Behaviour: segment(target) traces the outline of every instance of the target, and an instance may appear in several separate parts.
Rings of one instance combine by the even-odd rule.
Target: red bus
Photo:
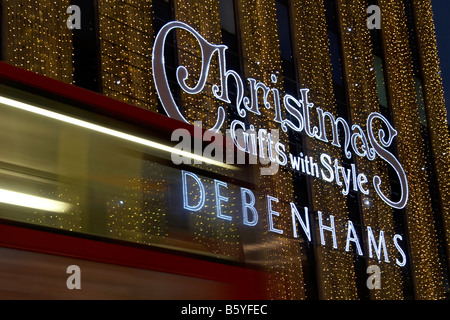
[[[251,263],[243,248],[252,243],[235,224],[226,228],[216,218],[184,212],[180,206],[181,186],[178,182],[183,169],[213,178],[219,175],[224,181],[250,183],[242,172],[228,173],[224,169],[205,164],[176,166],[171,160],[169,151],[174,145],[170,138],[173,131],[180,128],[193,132],[193,127],[153,112],[136,107],[72,85],[64,83],[0,62],[0,299],[265,299],[265,274],[257,263]],[[70,272],[72,265],[79,266],[78,287],[70,287],[68,282],[75,273]]]

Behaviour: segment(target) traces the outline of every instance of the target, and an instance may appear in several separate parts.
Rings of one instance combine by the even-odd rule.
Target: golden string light
[[[294,31],[294,42],[296,47],[298,68],[302,87],[311,89],[311,100],[319,107],[337,116],[337,110],[333,91],[327,29],[323,1],[293,1]],[[316,251],[318,281],[322,284],[318,295],[323,299],[356,299],[355,275],[352,256],[340,250],[331,249],[331,235],[325,234],[327,247],[317,246]],[[313,211],[323,211],[324,225],[330,225],[329,216],[334,215],[337,229],[343,227],[348,219],[347,207],[344,196],[339,188],[334,184],[325,185],[319,179],[311,178],[310,183]],[[307,154],[319,159],[321,153],[326,153],[334,158],[342,160],[340,150],[320,141],[306,139]],[[345,239],[337,231],[337,240],[338,248],[345,248]],[[317,125],[317,121],[313,124]]]
[[[418,299],[438,299],[443,297],[442,275],[437,250],[437,238],[428,186],[431,182],[426,173],[422,168],[426,167],[423,148],[424,142],[420,134],[421,130],[420,126],[415,87],[412,71],[412,63],[406,26],[406,17],[403,2],[399,0],[393,1],[380,0],[380,4],[383,15],[383,26],[382,30],[385,40],[386,69],[390,90],[391,107],[395,126],[398,133],[398,147],[399,159],[403,166],[408,179],[410,193],[408,205],[405,209],[409,233],[409,241],[414,268],[415,292]]]
[[[66,9],[70,5],[70,0],[58,1],[39,1],[23,0],[19,1],[9,0],[5,0],[3,6],[5,21],[5,61],[19,67],[68,83],[72,83],[73,76],[72,55],[72,32],[67,28],[66,23],[67,16]]]
[[[151,67],[151,53],[153,42],[152,1],[138,0],[131,1],[101,0],[98,3],[98,17],[101,59],[102,93],[107,96],[152,111],[157,111],[157,98],[153,82]],[[107,200],[107,204],[109,236],[118,238],[133,242],[158,244],[165,243],[168,233],[166,217],[167,209],[167,203],[159,195],[167,189],[167,183],[163,176],[163,172],[161,168],[142,159],[136,167],[141,168],[138,172],[130,172],[130,178],[122,181],[123,189],[119,193]]]
[[[205,204],[204,214],[190,213],[190,217],[194,224],[193,229],[195,236],[195,241],[215,255],[232,257],[236,259],[242,259],[241,244],[236,213],[236,202],[237,192],[229,187],[227,194],[231,208],[229,214],[235,215],[232,222],[216,217],[217,206],[215,202]],[[199,32],[207,41],[216,44],[222,44],[218,4],[218,0],[185,1],[177,0],[174,4],[176,20],[187,23]],[[190,122],[201,121],[204,129],[212,127],[214,123],[214,117],[211,117],[211,113],[216,111],[221,103],[212,95],[212,85],[219,82],[219,68],[217,63],[213,63],[205,87],[199,95],[191,95],[184,92],[181,95],[181,108]],[[200,47],[189,33],[178,30],[177,35],[178,57],[179,65],[187,66],[189,74],[188,85],[193,85],[199,77],[201,68],[201,56]],[[214,194],[206,188],[206,199],[214,199]],[[223,169],[217,167],[210,169],[217,174],[224,173]],[[226,128],[221,128],[223,133]]]
[[[247,1],[239,2],[240,21],[245,77],[249,77],[278,88],[283,94],[283,82],[278,33],[275,0],[259,0],[257,1]],[[298,242],[291,239],[287,240],[285,236],[269,233],[267,229],[261,240],[266,244],[262,250],[269,274],[267,286],[269,298],[278,299],[305,299],[305,292],[301,259],[303,259]],[[280,227],[287,235],[292,228],[290,221],[290,211],[289,202],[293,201],[293,185],[292,174],[280,166],[278,173],[272,176],[260,176],[257,170],[255,185],[260,193],[277,197],[283,205],[279,209],[281,219],[277,220],[279,229]],[[260,106],[261,116],[248,115],[249,123],[255,124],[255,128],[278,128],[277,124],[273,120],[273,110],[266,111],[264,107]],[[280,130],[280,141],[288,141],[288,135]],[[276,84],[272,84],[271,77],[272,73],[276,75],[278,79]],[[289,152],[288,144],[285,152]]]
[[[176,20],[184,22],[190,25],[200,33],[209,43],[222,44],[221,36],[220,23],[218,7],[218,0],[203,0],[201,1],[175,1],[175,16]],[[209,128],[213,126],[214,117],[210,117],[210,112],[217,109],[220,104],[214,97],[212,93],[212,84],[217,83],[219,75],[219,69],[217,64],[213,62],[210,72],[208,76],[207,83],[201,94],[193,96],[184,92],[182,94],[182,107],[186,110],[185,114],[190,122],[198,121],[202,121],[204,128]],[[199,76],[201,67],[201,56],[200,47],[192,36],[188,32],[179,31],[177,34],[179,65],[188,66],[189,74],[188,84],[193,85]]]
[[[165,177],[168,174],[159,165],[148,162],[143,162],[141,170],[138,172],[129,171],[127,177],[120,183],[122,187],[119,194],[112,196],[108,199],[106,204],[108,215],[108,224],[109,232],[108,236],[133,242],[157,245],[168,245],[167,239],[169,234],[167,222],[168,202],[167,198],[159,196],[168,192],[168,183]],[[128,176],[137,176],[129,180]]]
[[[341,21],[341,28],[344,58],[344,63],[346,67],[347,87],[349,99],[351,123],[361,124],[364,131],[367,115],[373,112],[380,112],[375,74],[375,66],[370,35],[370,31],[366,24],[367,17],[366,8],[367,4],[366,0],[355,1],[341,0],[339,4]],[[362,221],[364,225],[384,231],[386,237],[392,238],[395,233],[394,228],[393,210],[378,197],[372,193],[368,195],[362,195],[360,200],[362,213]],[[371,293],[375,299],[402,299],[402,278],[400,274],[400,269],[395,263],[387,264],[379,264],[376,259],[368,259],[367,265],[379,265],[383,274],[383,290],[375,290]],[[384,181],[388,181],[387,166],[378,157],[374,162],[364,158],[356,158],[358,171],[366,172],[368,176],[380,176]],[[395,255],[395,248],[390,245],[392,241],[388,241],[389,245],[388,251],[392,260]],[[388,182],[383,187],[385,194],[388,194]]]
[[[3,4],[5,23],[5,54],[4,58],[6,62],[25,69],[67,83],[71,83],[73,78],[72,51],[72,43],[71,32],[66,25],[66,9],[70,1],[47,1],[43,2],[29,1],[15,1],[5,0]],[[80,209],[77,205],[67,214],[44,214],[40,212],[28,210],[30,213],[25,220],[30,223],[74,231],[81,230],[85,222],[82,218]],[[73,203],[78,203],[79,199],[77,192],[68,186],[57,185],[39,191],[41,195]]]
[[[244,262],[250,246],[259,253],[268,276],[266,285],[268,297],[272,299],[307,299],[303,267],[309,263],[316,263],[320,299],[358,299],[355,255],[344,252],[346,232],[337,232],[338,250],[331,248],[331,236],[327,233],[327,245],[314,247],[315,261],[304,262],[305,242],[285,236],[292,231],[289,202],[295,202],[293,173],[282,166],[276,176],[260,176],[259,167],[255,168],[255,183],[258,195],[270,195],[279,199],[277,226],[286,233],[279,236],[267,230],[258,230],[260,238],[248,245],[243,235],[239,219],[239,188],[230,187],[226,192],[230,199],[227,213],[235,217],[231,222],[218,218],[212,179],[205,179],[207,201],[201,214],[184,212],[186,225],[181,236],[170,225],[170,203],[164,195],[168,193],[170,174],[157,165],[139,158],[134,166],[124,170],[115,193],[106,200],[106,230],[111,237],[138,243],[168,245]],[[421,129],[403,0],[379,0],[383,18],[382,29],[384,39],[386,84],[394,126],[398,131],[397,142],[399,159],[407,175],[410,189],[409,202],[405,210],[410,252],[416,297],[420,299],[440,299],[444,297],[441,267],[437,249],[439,245],[428,185],[432,183],[425,170],[427,163]],[[151,59],[154,31],[152,25],[152,2],[144,0],[98,0],[98,13],[102,84],[104,95],[157,112],[157,97],[152,80]],[[12,64],[67,83],[73,83],[72,44],[72,31],[66,27],[66,9],[70,1],[3,0],[5,27],[5,61]],[[414,0],[417,34],[423,71],[423,87],[435,169],[437,177],[447,245],[450,240],[449,190],[450,186],[450,145],[430,0]],[[366,25],[367,0],[338,0],[337,5],[349,106],[349,122],[363,126],[369,113],[379,111],[379,80],[371,48],[370,33]],[[337,107],[334,95],[324,2],[315,0],[291,0],[290,5],[296,72],[302,87],[311,89],[311,99],[316,105],[337,116]],[[277,88],[283,93],[283,74],[278,35],[275,0],[237,1],[239,25],[245,76]],[[95,209],[85,193],[72,186],[61,184],[52,189],[41,190],[43,196],[77,204],[70,213],[50,215],[31,210],[25,220],[31,223],[72,231],[93,232],[83,212]],[[175,19],[189,24],[211,43],[222,44],[218,0],[175,0],[174,5]],[[336,228],[344,229],[349,216],[346,198],[339,187],[310,177],[311,210],[323,212],[325,219],[332,215],[336,218]],[[195,96],[181,92],[180,107],[190,122],[201,120],[205,128],[213,125],[211,115],[220,104],[211,92],[212,84],[218,83],[219,69],[213,63],[206,87],[201,94]],[[386,238],[394,236],[394,211],[378,198],[372,195],[360,197],[362,224],[385,232]],[[366,259],[367,264],[377,264],[382,268],[383,290],[370,292],[372,299],[404,299],[402,271],[395,263],[396,251],[391,242],[387,240],[390,264],[380,264],[374,259]],[[189,69],[189,81],[195,81],[200,71],[201,54],[198,45],[190,34],[177,31],[178,62]],[[343,159],[340,150],[317,140],[306,139],[306,152],[317,159],[324,152],[337,159]],[[379,160],[356,159],[358,169],[370,176],[378,175],[388,182],[387,166]],[[247,120],[257,128],[277,128],[272,112],[261,106],[262,116],[249,115]],[[68,156],[62,142],[71,141],[67,132],[62,132],[58,158],[65,164]],[[88,163],[85,168],[73,167],[85,175],[91,170]],[[191,188],[190,199],[197,200],[198,190]],[[280,130],[280,140],[289,141],[288,135]],[[211,172],[225,175],[224,169],[213,168]],[[267,226],[267,216],[261,216],[260,225]],[[272,74],[278,77],[275,85],[271,79]],[[86,175],[79,186],[85,186]],[[390,188],[384,183],[384,193]]]
[[[124,102],[157,112],[157,99],[151,71],[151,52],[153,43],[152,12],[151,2],[142,0],[130,1],[108,0],[98,0],[99,22],[99,36],[100,40],[102,80],[103,94]]]
[[[446,243],[450,244],[450,139],[448,127],[442,82],[442,77],[440,68],[435,34],[431,1],[413,1],[416,20],[416,26],[418,42],[421,58],[424,82],[424,91],[426,98],[427,122],[429,127],[431,139],[431,144],[438,184],[442,215],[444,224]],[[447,256],[450,256],[450,246],[447,244]]]

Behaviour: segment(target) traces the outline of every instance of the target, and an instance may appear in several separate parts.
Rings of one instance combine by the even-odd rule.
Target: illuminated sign
[[[292,169],[322,179],[326,182],[335,183],[343,188],[342,193],[346,196],[351,189],[367,195],[370,191],[367,185],[370,179],[363,173],[358,173],[355,164],[349,170],[340,165],[338,159],[333,159],[324,152],[318,160],[303,154],[295,155],[286,153],[286,148],[283,142],[274,140],[266,128],[256,128],[252,123],[247,127],[244,120],[248,114],[261,115],[259,103],[262,102],[264,108],[273,110],[273,119],[285,133],[289,130],[296,134],[305,133],[310,138],[322,141],[343,149],[345,155],[349,160],[353,154],[371,161],[379,157],[391,166],[397,175],[400,186],[400,200],[393,200],[381,190],[382,179],[376,175],[372,178],[372,184],[378,196],[391,207],[401,209],[406,206],[409,194],[406,175],[397,158],[388,150],[398,133],[382,114],[375,112],[368,115],[366,122],[366,133],[358,123],[350,126],[346,120],[316,106],[309,99],[309,88],[300,89],[299,98],[287,94],[282,97],[278,89],[269,86],[252,78],[247,78],[248,86],[246,92],[244,81],[236,71],[227,69],[225,54],[228,46],[212,44],[206,40],[194,29],[183,22],[173,21],[164,25],[155,38],[152,62],[155,85],[163,107],[169,117],[188,123],[176,102],[169,86],[164,59],[165,42],[168,34],[175,29],[181,29],[188,32],[196,39],[201,50],[201,70],[195,86],[191,87],[185,82],[189,77],[189,70],[184,66],[179,66],[176,71],[176,77],[179,87],[185,92],[192,95],[200,93],[204,90],[213,58],[216,58],[220,69],[219,83],[213,84],[212,89],[213,96],[224,103],[233,103],[243,121],[233,120],[230,126],[231,135],[237,148],[255,156],[259,146],[259,155],[284,166],[290,162]],[[219,106],[216,112],[211,112],[217,116],[209,132],[218,132],[224,125],[226,112],[223,106]],[[236,101],[230,101],[229,86],[231,79],[236,91]],[[272,74],[271,82],[276,85],[277,77]],[[381,124],[380,129],[374,130],[375,124]],[[220,182],[216,188],[227,187]],[[243,139],[238,140],[238,128]],[[218,201],[226,201],[220,197]],[[247,91],[249,96],[245,96]]]
[[[316,217],[312,217],[312,212],[308,207],[298,208],[295,203],[289,201],[288,208],[292,221],[292,231],[284,230],[278,225],[281,218],[282,205],[280,200],[274,196],[257,194],[247,188],[232,186],[220,180],[201,177],[192,172],[181,170],[181,180],[183,196],[183,208],[188,211],[197,212],[203,210],[214,210],[217,218],[226,220],[231,222],[240,219],[243,225],[252,228],[256,226],[262,221],[267,221],[266,230],[272,233],[288,237],[299,238],[301,231],[305,237],[305,241],[313,242],[313,227],[315,226],[319,234],[320,245],[324,246],[331,245],[333,249],[338,249],[338,231],[347,229],[347,233],[342,235],[345,239],[345,252],[349,252],[353,249],[358,256],[363,256],[362,244],[367,244],[368,257],[376,259],[381,262],[390,263],[387,247],[388,240],[394,245],[398,255],[395,259],[396,264],[401,267],[405,266],[407,260],[405,252],[399,243],[404,239],[398,234],[388,237],[383,230],[376,232],[368,225],[365,232],[360,237],[352,221],[345,221],[345,225],[338,228],[333,215],[326,216],[322,211],[316,211]],[[331,243],[327,243],[328,234],[331,236]],[[268,219],[259,219],[263,213]],[[210,195],[209,203],[207,205],[207,195]],[[317,220],[316,226],[312,223]],[[234,199],[229,198],[233,194]]]

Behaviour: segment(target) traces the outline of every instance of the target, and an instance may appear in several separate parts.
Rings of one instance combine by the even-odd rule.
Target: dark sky
[[[431,0],[434,15],[436,30],[436,35],[437,39],[440,62],[442,73],[445,97],[447,109],[447,118],[450,123],[450,16],[449,18],[450,10],[450,0]]]

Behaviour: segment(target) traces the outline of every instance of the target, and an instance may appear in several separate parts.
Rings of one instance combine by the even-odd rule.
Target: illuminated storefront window
[[[262,0],[250,1],[109,0],[79,1],[88,30],[67,30],[65,23],[67,2],[2,0],[2,59],[9,64],[96,92],[110,98],[174,119],[185,129],[200,120],[207,133],[233,134],[230,146],[245,152],[247,157],[264,154],[270,162],[236,166],[212,161],[203,164],[175,163],[170,155],[178,141],[160,138],[160,131],[95,112],[93,108],[34,93],[4,85],[0,102],[2,136],[0,158],[0,219],[116,241],[167,249],[227,263],[256,266],[266,273],[263,285],[270,299],[441,299],[449,295],[448,247],[449,231],[449,141],[433,34],[431,8],[425,1]],[[383,17],[382,29],[369,30],[366,23],[368,5],[380,6]],[[367,287],[367,270],[378,265],[382,275],[382,290]],[[261,174],[269,163],[278,165],[275,174]],[[236,128],[244,129],[243,140],[239,141]]]

